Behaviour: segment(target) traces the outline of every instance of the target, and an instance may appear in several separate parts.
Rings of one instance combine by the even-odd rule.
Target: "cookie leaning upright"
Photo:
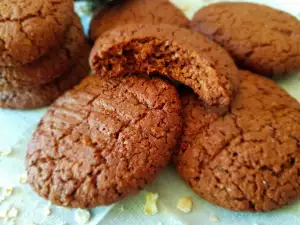
[[[239,85],[236,66],[228,54],[219,46],[202,35],[187,29],[165,24],[157,25],[149,25],[131,24],[116,28],[101,35],[96,42],[92,50],[90,57],[90,65],[96,74],[102,76],[121,76],[127,73],[141,72],[149,74],[153,72],[157,72],[163,75],[176,80],[190,87],[203,99],[210,105],[221,105],[225,106],[229,105],[238,89]]]
[[[152,182],[162,169],[169,163],[172,152],[180,135],[182,122],[181,115],[181,106],[179,97],[175,88],[166,82],[156,78],[140,77],[134,76],[122,78],[102,78],[98,76],[88,76],[81,84],[58,99],[50,108],[39,124],[28,147],[26,162],[29,183],[39,195],[58,205],[62,205],[66,207],[87,208],[111,204],[138,192],[148,184]]]
[[[122,1],[115,3],[108,4],[107,6],[102,9],[100,9],[95,12],[90,24],[90,38],[94,41],[101,35],[106,31],[119,26],[128,24],[132,23],[149,24],[171,24],[182,27],[188,27],[189,23],[188,18],[184,15],[182,11],[175,6],[168,0],[122,0]]]
[[[73,0],[24,0],[20,1],[2,0],[0,3],[0,37],[1,41],[0,46],[0,66],[13,66],[25,64],[34,61],[48,52],[59,43],[61,42],[67,30],[73,21]]]
[[[251,3],[227,3],[216,3],[200,9],[195,15],[191,23],[191,28],[206,35],[227,49],[234,58],[238,64],[245,68],[266,76],[282,76],[288,73],[300,69],[300,21],[295,17],[287,13],[262,5]]]
[[[207,107],[191,92],[182,94],[184,127],[179,150],[174,156],[176,167],[178,172],[187,184],[199,195],[209,201],[222,207],[236,211],[267,211],[280,208],[300,198],[300,181],[299,177],[300,165],[300,104],[272,81],[266,78],[241,70],[241,85],[240,92],[232,103],[228,112],[221,111],[215,108]]]

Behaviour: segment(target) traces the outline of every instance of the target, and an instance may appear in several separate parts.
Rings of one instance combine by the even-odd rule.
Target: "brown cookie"
[[[114,29],[98,38],[92,50],[90,57],[90,65],[95,72],[101,76],[120,76],[127,73],[136,72],[150,73],[156,72],[169,77],[191,87],[196,93],[210,105],[228,105],[238,89],[238,79],[236,66],[227,53],[219,46],[200,34],[187,29],[165,24],[157,25],[138,25],[132,24]]]
[[[20,1],[2,0],[0,3],[0,40],[0,66],[13,66],[22,65],[33,61],[44,55],[63,40],[66,31],[73,21],[73,0],[24,0]]]
[[[58,47],[50,53],[35,61],[31,63],[17,67],[0,67],[0,90],[4,88],[25,87],[30,87],[44,84],[50,82],[67,72],[70,68],[72,64],[76,59],[79,55],[86,43],[82,27],[78,16],[75,16],[74,24],[70,27],[63,45]]]
[[[77,58],[67,73],[61,76],[53,81],[49,83],[37,86],[20,88],[13,88],[9,87],[0,89],[0,108],[21,109],[28,109],[39,108],[50,104],[67,90],[71,88],[80,82],[80,80],[87,76],[90,70],[88,63],[88,56],[90,47],[86,44],[81,50],[86,52],[82,56]]]
[[[262,5],[250,3],[230,3],[219,3],[210,5],[199,10],[195,15],[192,21],[191,26],[193,30],[201,32],[220,44],[229,51],[240,66],[261,74],[268,76],[281,76],[287,73],[300,69],[300,21],[296,18],[284,12]]]
[[[241,84],[240,93],[232,103],[229,112],[223,112],[215,108],[206,107],[193,93],[186,93],[182,96],[184,128],[179,151],[174,157],[177,170],[186,183],[190,185],[197,194],[209,201],[222,207],[236,211],[267,211],[279,208],[296,200],[300,195],[300,104],[272,81],[249,72],[241,71]]]
[[[159,172],[168,164],[172,151],[181,130],[181,107],[180,100],[175,88],[161,79],[152,79],[145,77],[130,77],[109,79],[91,75],[85,79],[81,84],[58,99],[50,108],[39,124],[28,147],[26,163],[28,175],[28,182],[39,195],[58,205],[62,205],[66,207],[85,208],[111,204],[120,200],[129,195],[135,194],[154,179]]]
[[[94,41],[103,33],[106,31],[119,26],[132,23],[149,24],[171,24],[183,27],[188,27],[189,21],[182,11],[174,6],[170,1],[166,0],[123,0],[116,4],[112,4],[102,9],[95,12],[90,24],[90,38]]]

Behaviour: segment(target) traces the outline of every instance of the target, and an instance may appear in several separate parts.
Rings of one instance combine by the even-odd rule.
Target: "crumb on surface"
[[[75,214],[75,221],[79,224],[86,224],[90,219],[91,215],[89,210],[83,209],[76,209]]]
[[[183,197],[179,199],[176,206],[178,209],[185,213],[189,213],[192,209],[193,204],[192,197]]]
[[[144,213],[147,215],[153,215],[157,213],[158,211],[157,205],[157,201],[159,196],[157,193],[153,193],[151,192],[146,195],[146,202],[144,206]]]

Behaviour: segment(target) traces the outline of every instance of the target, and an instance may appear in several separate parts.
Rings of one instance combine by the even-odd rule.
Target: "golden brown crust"
[[[210,5],[199,10],[195,15],[191,23],[192,30],[201,32],[217,42],[230,52],[239,65],[253,71],[268,76],[281,76],[294,71],[300,69],[300,21],[287,13],[262,5],[250,3],[225,3],[219,3]]]
[[[185,15],[168,0],[124,0],[114,5],[108,5],[106,8],[96,11],[94,15],[90,24],[90,36],[91,40],[95,41],[98,37],[106,31],[115,28],[115,27],[132,23],[151,24],[171,24],[182,27],[188,27],[189,21]]]
[[[49,105],[54,101],[67,90],[71,88],[80,82],[80,80],[87,76],[90,70],[88,63],[88,56],[90,47],[87,43],[81,50],[84,54],[77,58],[72,64],[71,68],[65,74],[50,82],[42,85],[30,87],[18,88],[2,88],[0,91],[0,108],[21,109],[31,109],[38,108]]]
[[[92,75],[83,80],[81,84],[58,99],[50,108],[38,126],[28,147],[27,159],[26,161],[29,183],[38,194],[56,204],[68,207],[75,207],[86,208],[111,204],[137,192],[150,183],[169,162],[172,150],[175,146],[181,130],[181,106],[179,97],[175,88],[166,82],[156,78],[140,77],[134,76],[122,78],[105,79]]]
[[[52,51],[36,61],[28,64],[17,67],[0,67],[0,89],[4,89],[20,87],[31,87],[41,85],[52,81],[65,73],[69,70],[73,63],[78,57],[82,50],[86,44],[85,35],[84,37],[83,29],[78,16],[75,16],[74,22],[71,26],[66,34],[66,38],[63,44],[58,46]]]
[[[22,65],[33,61],[44,55],[63,40],[66,31],[73,21],[73,0],[16,0],[1,0],[0,5],[0,66],[13,66]]]
[[[181,176],[192,188],[197,194],[215,204],[236,211],[267,211],[279,208],[296,200],[300,195],[300,180],[299,176],[300,166],[300,104],[272,81],[249,72],[241,71],[241,86],[240,93],[232,103],[228,113],[207,107],[192,93],[182,95],[184,125],[179,152],[174,155],[174,160],[178,171]]]

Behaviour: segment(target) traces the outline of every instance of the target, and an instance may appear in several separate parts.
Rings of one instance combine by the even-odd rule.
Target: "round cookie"
[[[70,27],[68,32],[66,34],[66,38],[63,45],[56,48],[51,52],[47,54],[38,60],[28,64],[17,67],[0,67],[0,90],[4,88],[26,87],[30,87],[44,84],[52,81],[63,74],[67,72],[70,68],[72,64],[78,57],[82,49],[86,44],[86,42],[82,27],[78,16],[75,16],[74,24]]]
[[[13,0],[2,0],[0,3],[0,16],[1,20],[0,25],[0,66],[13,66],[22,65],[33,61],[44,55],[63,40],[65,33],[73,21],[73,16],[74,12],[73,7],[73,0],[25,0],[19,1]]]
[[[206,35],[227,49],[239,65],[250,70],[266,76],[281,76],[294,71],[300,69],[300,21],[296,18],[289,14],[269,7],[264,5],[249,3],[218,3],[210,5],[199,10],[195,15],[191,23],[191,28]]]
[[[87,76],[90,70],[88,63],[88,56],[90,48],[87,43],[83,49],[80,49],[86,52],[74,61],[73,64],[67,73],[59,77],[53,81],[49,83],[37,86],[20,88],[13,88],[9,87],[0,89],[0,108],[21,109],[30,109],[39,108],[44,106],[49,105],[54,101],[67,90],[71,88],[80,82],[80,80]]]
[[[50,108],[39,124],[28,147],[26,162],[29,183],[39,195],[58,205],[77,208],[89,208],[101,205],[109,205],[137,192],[154,180],[156,176],[169,162],[172,150],[175,146],[181,130],[181,106],[179,97],[175,88],[163,80],[132,76],[131,77],[108,79],[93,75],[86,78],[81,84],[58,99]]]
[[[202,35],[187,29],[165,24],[157,25],[146,25],[132,24],[113,29],[99,37],[92,50],[90,57],[90,64],[95,73],[101,76],[120,76],[129,73],[136,72],[151,73],[156,72],[169,77],[191,87],[201,98],[211,105],[228,105],[238,89],[239,85],[236,66],[228,54],[219,46]]]
[[[119,26],[128,24],[132,23],[149,24],[171,24],[183,27],[188,27],[189,21],[182,11],[173,5],[170,1],[166,0],[124,0],[113,4],[109,4],[105,7],[95,12],[90,24],[90,31],[89,31],[91,40],[95,41],[98,37],[106,31]]]
[[[213,203],[225,208],[236,211],[267,211],[279,208],[296,200],[300,195],[300,104],[272,81],[260,76],[247,72],[241,71],[241,86],[240,93],[232,103],[228,112],[215,108],[207,107],[192,93],[182,93],[184,127],[179,150],[174,156],[174,161],[178,172],[187,184],[200,196]]]

